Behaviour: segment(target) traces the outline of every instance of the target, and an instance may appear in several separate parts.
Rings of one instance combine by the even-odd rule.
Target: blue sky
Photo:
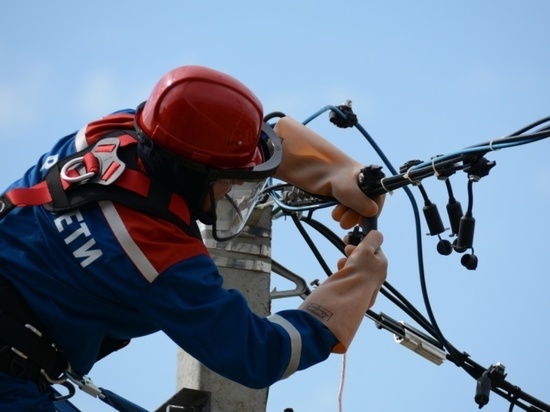
[[[355,0],[340,3],[324,1],[168,1],[20,2],[0,0],[0,98],[1,186],[6,187],[60,137],[111,111],[134,106],[146,99],[152,86],[166,71],[183,64],[202,64],[227,72],[247,84],[263,102],[266,113],[277,109],[302,121],[326,105],[339,105],[349,98],[360,121],[397,168],[410,159],[425,159],[505,135],[550,114],[546,93],[550,90],[549,3],[543,0],[427,1],[410,2]],[[441,256],[435,251],[436,239],[424,235],[423,240],[428,289],[434,313],[447,339],[485,367],[498,362],[504,363],[510,382],[549,403],[547,371],[550,367],[550,355],[547,344],[550,282],[547,237],[549,231],[550,175],[547,141],[488,154],[498,165],[474,187],[475,251],[480,260],[477,271],[468,271],[460,265],[460,255]],[[345,411],[395,411],[408,410],[464,412],[478,410],[473,400],[476,384],[465,372],[447,362],[438,367],[393,342],[393,336],[365,320],[348,354],[343,403]],[[97,364],[89,375],[97,383],[153,411],[175,392],[176,348],[164,335],[136,339],[128,348]],[[416,263],[413,213],[404,192],[398,190],[387,201],[378,226],[385,236],[384,250],[389,260],[388,281],[424,312]],[[336,356],[271,387],[267,410],[276,412],[292,406],[296,412],[336,410],[342,357]],[[276,221],[273,228],[273,256],[309,281],[324,276],[300,241],[290,221]],[[364,164],[382,163],[358,132],[334,128],[323,115],[310,126]],[[433,179],[425,181],[426,189],[443,214],[446,201],[444,186]],[[112,409],[81,393],[73,402],[84,411],[107,411]],[[401,311],[381,296],[372,310],[411,322]],[[461,173],[452,178],[458,200],[466,206],[466,175]],[[507,404],[494,394],[484,411],[507,411]],[[299,300],[292,298],[274,302],[274,310],[297,307]],[[340,255],[321,242],[326,259],[334,264]],[[326,215],[319,217],[343,235]]]

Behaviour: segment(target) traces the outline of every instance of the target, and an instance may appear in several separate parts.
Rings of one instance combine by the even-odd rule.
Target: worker
[[[245,85],[231,76],[207,67],[188,65],[169,70],[154,87],[147,101],[132,110],[123,110],[103,117],[60,139],[18,180],[8,187],[0,199],[0,411],[54,411],[51,384],[62,381],[67,372],[79,377],[88,373],[96,361],[138,337],[162,331],[184,350],[218,374],[252,388],[263,388],[326,359],[332,353],[346,352],[367,309],[371,307],[386,276],[387,262],[381,248],[382,234],[374,229],[357,246],[349,245],[334,274],[314,290],[298,308],[260,317],[250,310],[241,292],[223,289],[222,278],[202,240],[196,221],[212,226],[213,236],[221,242],[235,237],[241,231],[270,177],[275,177],[313,194],[335,198],[339,203],[332,214],[344,229],[380,212],[381,199],[370,199],[360,190],[357,180],[363,166],[313,131],[287,115],[266,125],[261,102]]]

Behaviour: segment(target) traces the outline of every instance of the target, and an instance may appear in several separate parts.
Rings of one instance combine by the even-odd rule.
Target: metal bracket
[[[270,294],[271,299],[275,299],[291,297],[298,296],[305,298],[311,291],[308,286],[305,280],[301,277],[280,264],[276,261],[272,259],[271,264],[272,268],[272,272],[279,275],[284,278],[294,283],[296,287],[293,289],[278,291],[274,287]]]

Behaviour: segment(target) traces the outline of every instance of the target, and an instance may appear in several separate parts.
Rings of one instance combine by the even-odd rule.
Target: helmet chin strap
[[[209,188],[206,195],[203,199],[202,203],[204,207],[201,210],[201,216],[197,215],[197,217],[203,224],[212,226],[212,234],[214,238],[218,241],[223,241],[228,239],[218,237],[218,220],[219,218],[216,213],[218,201],[220,201],[216,197],[214,190],[214,184],[216,183],[215,181],[210,183]],[[226,193],[223,197],[223,200],[237,213],[239,213],[238,207],[230,197]],[[209,209],[205,210],[205,206],[209,205]],[[233,237],[238,235],[237,232]]]
[[[198,203],[199,207],[198,207],[196,212],[193,212],[197,219],[202,223],[206,225],[215,225],[216,217],[216,203],[213,192],[212,185],[211,183],[203,192]],[[209,199],[208,203],[210,207],[206,211],[207,199]]]

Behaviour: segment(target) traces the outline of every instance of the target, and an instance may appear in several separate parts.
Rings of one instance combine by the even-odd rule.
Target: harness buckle
[[[77,375],[69,370],[66,375],[71,382],[77,386],[84,392],[94,397],[105,398],[101,390],[98,386],[94,384],[90,377],[86,375]]]
[[[62,372],[58,378],[54,378],[50,377],[48,373],[43,369],[42,370],[41,368],[40,373],[46,380],[48,382],[53,385],[56,384],[63,384],[66,380],[67,382],[67,376],[66,372]]]
[[[71,160],[64,165],[63,166],[60,172],[60,175],[62,179],[70,183],[79,183],[90,179],[95,176],[95,172],[80,173],[85,170],[84,165],[84,158],[83,156]]]
[[[80,157],[75,158],[65,163],[61,169],[60,174],[61,179],[69,183],[80,183],[89,182],[104,185],[109,185],[119,178],[125,168],[125,164],[117,157],[117,150],[121,143],[119,138],[115,137],[101,139],[96,143],[92,150]]]

